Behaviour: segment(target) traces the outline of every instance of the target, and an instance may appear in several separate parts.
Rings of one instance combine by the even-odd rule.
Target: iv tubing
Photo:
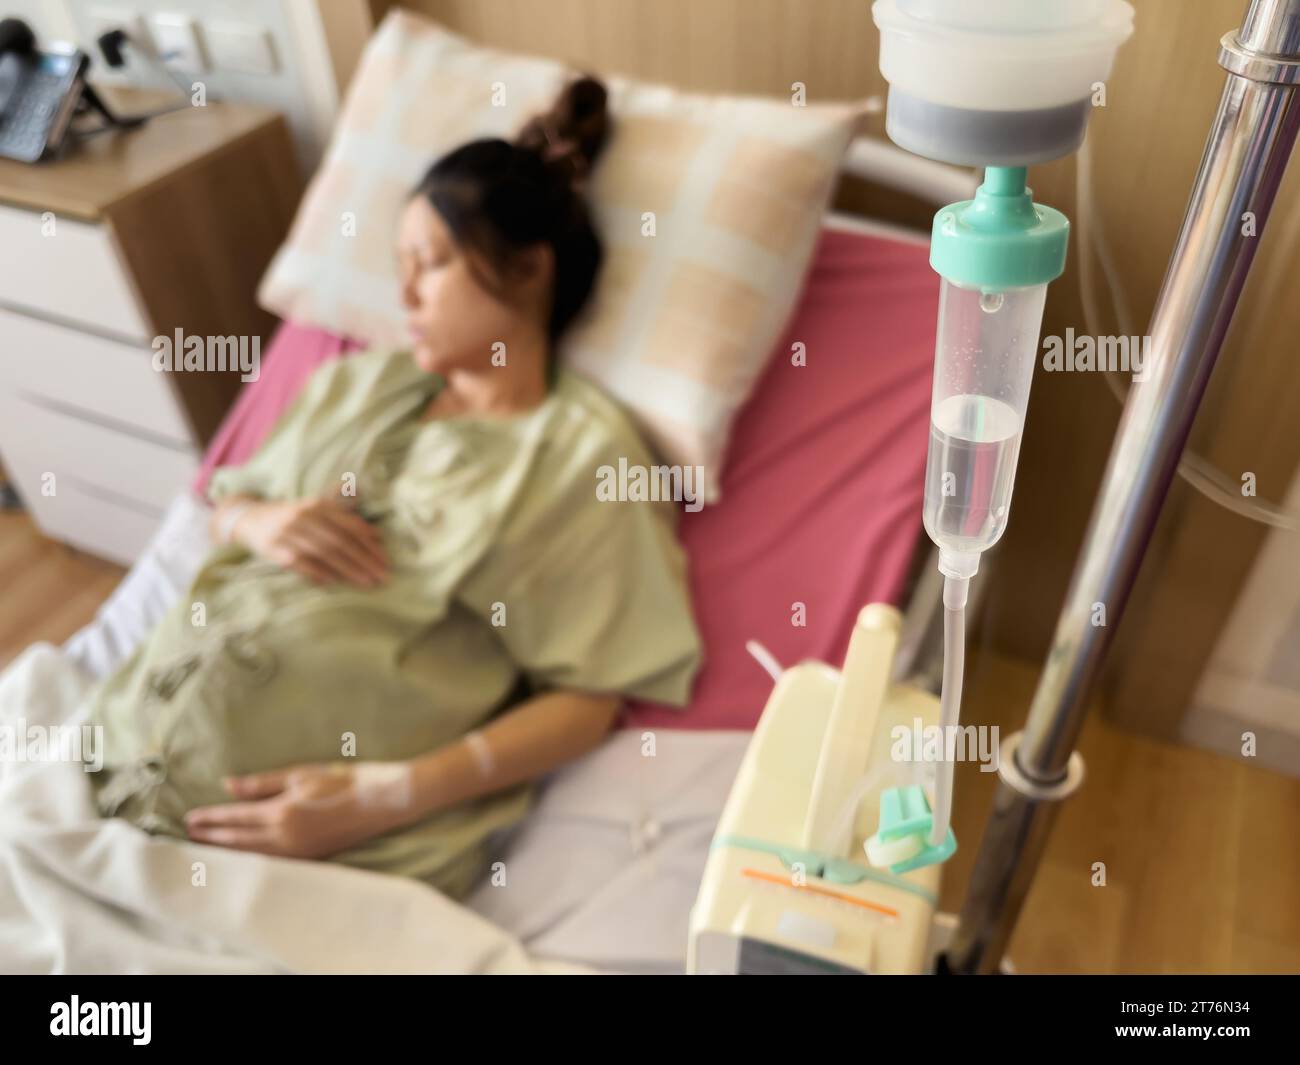
[[[941,735],[945,757],[937,767],[933,821],[929,842],[932,846],[942,843],[948,832],[951,816],[954,769],[954,762],[947,757],[949,741],[959,723],[964,667],[965,628],[964,615],[970,578],[945,575],[944,596],[944,664],[941,694],[940,717]]]

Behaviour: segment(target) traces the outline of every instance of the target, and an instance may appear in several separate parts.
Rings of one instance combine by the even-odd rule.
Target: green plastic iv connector
[[[1049,283],[1064,272],[1070,222],[1059,210],[1032,202],[1032,191],[1026,187],[1026,167],[988,167],[974,198],[946,206],[937,212],[933,223],[930,258],[931,268],[952,283],[990,293]]]

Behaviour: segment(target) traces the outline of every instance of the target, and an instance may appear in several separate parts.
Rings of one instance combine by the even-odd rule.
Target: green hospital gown
[[[390,564],[388,581],[368,589],[341,583],[319,586],[236,545],[219,545],[206,558],[189,588],[140,649],[93,693],[90,720],[104,726],[105,765],[93,780],[100,813],[125,818],[149,831],[184,836],[183,815],[193,807],[230,801],[220,778],[319,761],[401,761],[458,739],[531,692],[560,689],[615,693],[684,706],[700,657],[671,503],[600,501],[596,491],[600,466],[654,461],[622,412],[594,387],[564,371],[541,406],[508,418],[419,418],[441,384],[403,353],[372,352],[334,360],[317,369],[256,454],[243,467],[219,469],[208,488],[212,500],[243,492],[267,499],[352,494],[362,514],[379,525]],[[450,808],[334,856],[347,864],[425,879],[453,897],[464,897],[489,863],[488,836],[518,821],[528,811],[533,785],[523,785]],[[402,801],[399,786],[375,801]]]

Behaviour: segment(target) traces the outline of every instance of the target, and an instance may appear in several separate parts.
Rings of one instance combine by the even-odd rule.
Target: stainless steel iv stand
[[[1150,325],[1153,367],[1145,381],[1132,384],[1094,510],[1024,730],[1007,740],[1002,751],[999,785],[946,964],[955,973],[994,972],[998,968],[1039,861],[1058,806],[1082,782],[1082,759],[1073,751],[1086,713],[1086,698],[1127,601],[1244,284],[1300,125],[1300,0],[1251,0],[1242,28],[1223,37],[1218,61],[1229,74]],[[1094,603],[1105,603],[1107,625],[1091,624]],[[1247,211],[1254,215],[1253,231],[1244,224]]]

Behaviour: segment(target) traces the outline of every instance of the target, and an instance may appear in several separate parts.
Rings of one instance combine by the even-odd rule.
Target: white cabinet
[[[55,321],[62,321],[109,335],[147,342],[152,332],[137,301],[130,277],[125,273],[111,235],[105,226],[85,223],[50,212],[39,212],[0,205],[0,302],[8,306],[25,309]]]
[[[189,484],[198,468],[200,452],[181,402],[165,375],[154,370],[148,328],[109,233],[101,227],[59,219],[54,235],[42,235],[43,218],[34,212],[0,206],[0,451],[10,476],[39,526],[48,534],[122,564],[129,564],[144,546],[171,498]]]
[[[191,485],[206,445],[243,382],[238,372],[154,368],[152,344],[154,336],[267,338],[275,320],[255,306],[257,281],[288,228],[301,189],[284,120],[267,109],[237,104],[215,104],[160,116],[136,130],[90,138],[64,159],[33,166],[0,159],[0,462],[43,533],[119,563],[130,564],[147,542],[171,500]],[[128,113],[145,109],[128,103],[119,108]]]

